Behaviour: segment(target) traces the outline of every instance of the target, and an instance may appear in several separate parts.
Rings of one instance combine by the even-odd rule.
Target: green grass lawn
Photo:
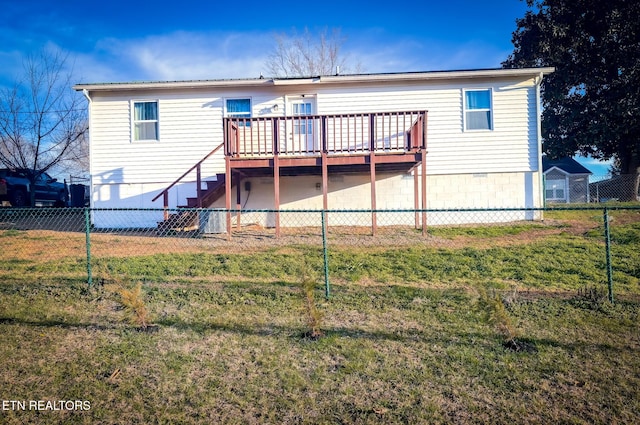
[[[545,213],[552,223],[470,228],[432,229],[430,237],[443,242],[439,245],[353,247],[330,241],[331,299],[323,299],[322,252],[318,246],[295,245],[236,253],[210,252],[98,257],[93,265],[95,286],[88,291],[83,275],[87,269],[80,255],[51,259],[5,254],[0,260],[0,392],[2,396],[0,423],[204,423],[346,423],[637,423],[640,407],[640,249],[640,228],[635,213],[611,215],[616,303],[606,301],[606,277],[602,225],[592,212]],[[143,330],[124,320],[125,312],[112,283],[131,287],[142,281],[142,298],[153,326]],[[321,316],[321,338],[309,338],[305,294],[300,285],[310,276],[316,279],[315,304]],[[85,410],[29,410],[29,401],[86,401]],[[6,231],[0,235],[6,246],[32,245],[35,236],[22,231]],[[507,324],[523,350],[514,352],[504,331]],[[10,401],[24,401],[27,409],[11,409]]]
[[[228,281],[204,284],[146,284],[143,288],[155,329],[148,333],[122,321],[122,313],[112,293],[99,288],[88,294],[82,285],[2,285],[0,319],[1,392],[4,400],[89,400],[89,411],[0,411],[2,423],[405,423],[635,423],[640,406],[640,342],[638,338],[638,301],[620,301],[613,305],[583,296],[556,296],[523,290],[504,292],[507,312],[521,339],[536,347],[533,352],[514,352],[502,346],[503,338],[488,320],[475,287],[432,288],[426,282],[406,285],[334,285],[332,299],[327,303],[318,293],[324,336],[316,340],[305,338],[305,313],[300,288],[290,283],[256,283]]]

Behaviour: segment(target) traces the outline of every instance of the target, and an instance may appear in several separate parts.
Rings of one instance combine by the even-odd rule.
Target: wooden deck
[[[418,173],[414,173],[415,179],[415,207],[426,209],[426,111],[397,112],[252,118],[224,118],[226,176],[225,203],[227,210],[232,208],[231,189],[234,181],[238,190],[236,198],[239,199],[240,181],[243,177],[274,176],[274,200],[275,210],[280,210],[280,177],[310,174],[322,175],[323,208],[328,210],[328,174],[333,173],[366,173],[370,175],[372,211],[376,210],[376,172],[402,171],[407,172],[422,164],[422,204],[418,190]],[[279,214],[275,213],[276,236],[280,234]],[[376,233],[376,213],[372,212],[372,233]],[[227,214],[227,232],[231,236],[231,214]],[[422,215],[422,228],[426,230],[426,214]],[[241,208],[238,201],[235,208]]]
[[[196,171],[197,198],[190,199],[187,206],[207,207],[203,201],[211,199],[211,195],[201,190],[202,184],[200,173],[202,164],[223,147],[225,160],[224,186],[225,204],[227,210],[240,210],[240,196],[241,180],[248,177],[267,176],[274,178],[274,203],[276,211],[280,209],[280,176],[322,175],[323,208],[327,210],[328,174],[366,173],[370,175],[372,219],[372,233],[376,234],[376,172],[408,172],[420,166],[422,173],[414,173],[415,209],[426,209],[426,145],[427,111],[396,112],[276,117],[224,118],[224,141],[152,200],[163,196],[165,210],[168,209],[168,191],[191,172]],[[227,213],[227,234],[231,237],[231,213]],[[280,233],[279,213],[275,212],[276,236]],[[232,186],[236,184],[236,206],[232,205]],[[426,232],[426,212],[421,219],[423,232]],[[165,213],[165,221],[169,220],[169,215]],[[416,227],[420,223],[416,217]]]

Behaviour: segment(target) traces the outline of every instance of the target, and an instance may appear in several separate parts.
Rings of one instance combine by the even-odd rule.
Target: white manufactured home
[[[225,231],[242,224],[257,224],[270,227],[316,224],[283,219],[283,213],[248,214],[241,210],[354,209],[380,210],[401,209],[534,208],[543,206],[540,125],[540,83],[553,68],[531,68],[320,76],[307,78],[292,78],[81,84],[74,86],[88,98],[90,117],[91,200],[92,208],[224,208],[235,212],[226,216]],[[179,226],[187,215],[158,212],[151,219],[149,213],[128,223],[134,227]],[[376,226],[381,214],[360,214],[361,223],[346,223]],[[94,214],[94,226],[111,227],[106,215]],[[415,219],[424,227],[430,219],[426,213]],[[446,217],[440,216],[437,223],[446,223]],[[471,213],[466,220],[479,221]]]

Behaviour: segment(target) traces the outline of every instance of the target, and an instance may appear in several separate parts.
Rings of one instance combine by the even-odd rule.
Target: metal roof
[[[331,75],[307,77],[268,78],[232,79],[193,80],[175,81],[148,81],[76,84],[74,90],[105,91],[151,89],[209,88],[224,87],[261,87],[285,85],[345,84],[377,82],[429,81],[433,80],[518,77],[534,77],[542,74],[544,75],[554,72],[555,68],[551,67],[543,67],[539,68],[499,69],[486,69],[464,70],[387,73],[357,74]]]

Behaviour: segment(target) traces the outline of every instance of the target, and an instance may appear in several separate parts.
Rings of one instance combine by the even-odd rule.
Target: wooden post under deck
[[[372,235],[375,236],[377,232],[377,216],[375,211],[376,209],[376,180],[375,159],[375,155],[372,150],[370,153],[370,175],[371,179],[370,183],[371,185],[371,198],[372,220]]]
[[[227,211],[226,216],[226,221],[227,239],[230,240],[231,238],[231,183],[231,169],[230,158],[227,154],[225,157],[225,207]]]
[[[323,202],[323,209],[326,210],[328,209],[328,175],[327,156],[327,152],[322,152],[321,156],[322,170],[322,180]],[[326,216],[325,218],[325,225],[326,223]]]
[[[241,200],[241,184],[242,180],[240,175],[238,174],[237,173],[236,192],[236,211],[237,209],[236,216],[237,221],[236,226],[237,230],[241,230],[241,207],[242,209]]]
[[[372,113],[369,118],[369,152],[370,174],[371,196],[372,222],[372,235],[375,236],[377,231],[377,219],[375,210],[376,208],[376,201],[375,178],[375,147],[376,149],[375,138],[376,136],[375,131],[376,127],[375,122],[375,117]]]
[[[323,210],[327,211],[328,207],[328,176],[327,153],[327,123],[326,116],[322,116],[322,131],[321,164],[322,180],[323,202]],[[325,229],[327,225],[327,216],[325,213]]]
[[[276,117],[273,121],[273,143],[272,147],[273,155],[274,183],[274,204],[275,214],[274,218],[275,222],[275,233],[276,237],[280,237],[280,218],[279,214],[280,204],[280,182],[279,143],[280,139],[279,124],[279,119]]]
[[[277,154],[273,158],[274,180],[274,192],[275,226],[275,233],[276,237],[280,237],[280,219],[279,215],[280,203],[280,173],[279,158]]]
[[[412,171],[414,178],[414,209],[417,210],[420,209],[420,204],[419,187],[420,181],[417,167],[414,167]],[[415,214],[415,229],[420,229],[420,215],[416,210]]]
[[[426,185],[426,149],[422,148],[421,156],[422,188],[421,186],[422,192],[422,200],[421,198],[422,204],[422,235],[426,237],[427,231],[427,215],[425,210],[427,206],[426,199],[427,194]]]

